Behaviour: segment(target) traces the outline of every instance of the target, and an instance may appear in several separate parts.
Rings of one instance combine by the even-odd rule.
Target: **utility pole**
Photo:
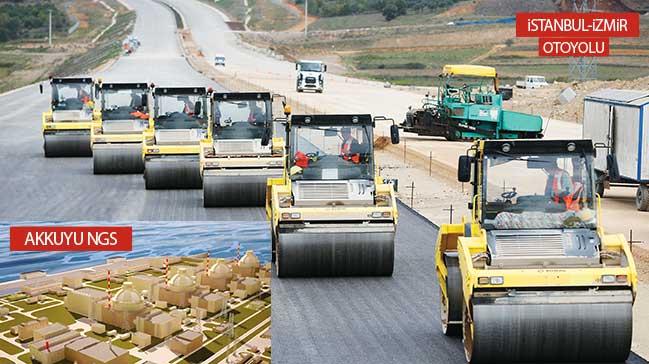
[[[304,24],[304,34],[305,38],[307,38],[308,32],[308,0],[305,0],[304,7],[304,19],[305,17]]]
[[[52,12],[50,9],[49,14],[49,46],[51,49],[52,45]]]

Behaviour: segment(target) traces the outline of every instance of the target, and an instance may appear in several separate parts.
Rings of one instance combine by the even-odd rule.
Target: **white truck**
[[[312,90],[318,93],[322,93],[324,89],[324,74],[327,70],[327,66],[320,61],[305,60],[301,60],[296,63],[297,76],[296,85],[296,92],[302,92],[305,90]]]
[[[520,88],[533,89],[544,87],[549,85],[548,84],[544,76],[531,75],[527,75],[523,81],[516,81],[516,87]]]

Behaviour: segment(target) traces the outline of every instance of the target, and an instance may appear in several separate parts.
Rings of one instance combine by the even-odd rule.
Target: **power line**
[[[572,79],[581,81],[597,79],[597,65],[595,57],[570,57],[569,72]],[[583,13],[588,13],[596,11],[597,4],[597,0],[572,0],[572,7],[574,12]]]

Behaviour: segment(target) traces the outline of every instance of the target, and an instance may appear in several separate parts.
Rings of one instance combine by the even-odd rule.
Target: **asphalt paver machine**
[[[428,95],[423,101],[421,107],[409,110],[401,127],[406,131],[429,136],[440,136],[452,141],[459,140],[494,139],[542,138],[543,121],[540,115],[532,115],[503,109],[503,97],[498,91],[498,78],[495,68],[491,67],[474,65],[445,65],[439,78],[438,92],[436,97]]]

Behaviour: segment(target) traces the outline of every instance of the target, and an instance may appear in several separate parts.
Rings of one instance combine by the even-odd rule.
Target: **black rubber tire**
[[[445,335],[455,337],[460,336],[462,332],[462,324],[444,324],[444,321],[462,321],[463,300],[462,279],[458,259],[452,257],[448,257],[445,259],[447,269],[446,288],[448,296],[448,309],[445,313],[443,298],[440,304],[440,319],[442,323],[442,329]]]
[[[636,206],[639,211],[648,211],[649,209],[649,186],[645,185],[639,185],[636,192]]]

